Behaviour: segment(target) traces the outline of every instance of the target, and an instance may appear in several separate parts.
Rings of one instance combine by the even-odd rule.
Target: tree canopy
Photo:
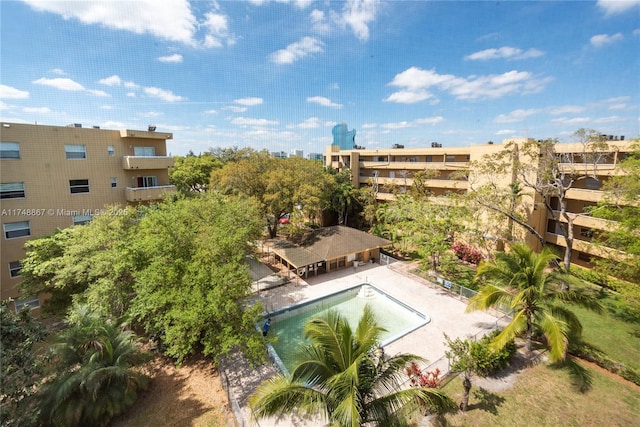
[[[180,156],[174,157],[174,167],[169,169],[169,177],[171,184],[175,185],[178,191],[182,194],[188,195],[188,194],[204,192],[208,191],[210,182],[211,174],[213,170],[221,168],[223,164],[221,160],[208,151],[199,155],[190,155],[183,157]]]

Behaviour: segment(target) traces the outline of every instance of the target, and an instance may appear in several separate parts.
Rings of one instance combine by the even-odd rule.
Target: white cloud
[[[560,117],[562,118],[552,119],[552,122],[567,125],[576,125],[586,123],[588,123],[592,121],[592,119],[588,117],[580,117],[572,118]]]
[[[321,126],[321,121],[319,118],[315,117],[310,117],[301,123],[294,125],[290,125],[286,127],[291,128],[308,129],[317,128]]]
[[[16,88],[9,86],[0,84],[0,99],[25,99],[29,98],[29,92],[27,91],[20,90]]]
[[[266,126],[272,126],[280,124],[276,121],[264,119],[257,119],[241,117],[238,117],[231,120],[232,125],[233,124],[245,126],[259,126],[257,127]]]
[[[640,6],[640,0],[598,0],[597,4],[599,8],[603,9],[606,16],[608,16],[626,12],[626,11],[631,10]]]
[[[162,39],[192,46],[212,47],[220,45],[223,40],[232,45],[234,36],[229,35],[226,26],[226,16],[219,13],[219,6],[217,2],[211,2],[211,11],[204,13],[204,19],[199,22],[192,12],[190,2],[186,0],[176,0],[160,2],[153,0],[137,0],[124,3],[116,1],[95,2],[87,1],[79,2],[40,0],[23,0],[35,10],[55,13],[66,19],[76,19],[84,24],[91,25],[99,25],[106,28],[127,31],[137,34],[149,34]]]
[[[621,119],[620,117],[616,116],[610,116],[608,117],[604,117],[597,119],[596,118],[593,122],[597,124],[611,123],[620,121]]]
[[[182,55],[178,54],[174,54],[172,55],[162,56],[157,58],[159,62],[170,63],[182,63],[183,59]]]
[[[604,34],[595,35],[590,38],[590,42],[593,46],[597,47],[601,47],[615,42],[624,39],[623,35],[621,33],[617,33],[612,35]]]
[[[60,90],[71,91],[83,91],[86,89],[82,85],[68,78],[55,78],[51,79],[45,78],[41,78],[31,82],[35,84],[49,86]]]
[[[375,123],[366,123],[368,124],[364,124],[360,127],[363,129],[372,129],[377,127],[377,124]]]
[[[632,35],[636,36],[640,36],[640,28],[636,29],[635,28],[632,32]]]
[[[215,115],[219,113],[215,110],[206,110],[202,113],[209,115]]]
[[[320,34],[326,34],[330,33],[331,27],[329,22],[326,17],[324,12],[315,8],[310,14],[309,18],[311,22],[312,29],[316,32]]]
[[[136,97],[136,94],[133,92],[129,92],[125,95],[128,97]]]
[[[330,99],[320,96],[315,96],[313,97],[309,97],[305,100],[309,103],[315,103],[325,107],[335,108],[337,109],[341,109],[344,105],[332,102]]]
[[[369,29],[368,24],[375,20],[380,2],[377,0],[348,0],[343,6],[341,14],[335,18],[340,25],[350,27],[355,36],[362,41],[368,40],[369,36]]]
[[[246,98],[242,98],[234,100],[235,103],[246,106],[252,106],[259,105],[263,103],[263,99],[258,97],[244,97]]]
[[[105,78],[99,80],[98,83],[101,84],[109,86],[120,86],[121,84],[121,80],[119,76],[117,75],[112,75],[112,76]]]
[[[314,0],[274,0],[278,3],[286,3],[284,4],[290,3],[301,9],[303,9],[309,6],[313,1]],[[269,3],[269,1],[267,0],[249,0],[249,2],[257,6],[261,6],[261,5]]]
[[[433,117],[427,117],[418,119],[411,121],[406,121],[396,122],[381,124],[380,127],[384,129],[393,130],[400,129],[417,127],[421,125],[435,125],[440,123],[444,121],[444,118],[441,116],[437,116]]]
[[[270,56],[271,61],[278,64],[290,64],[310,54],[324,51],[323,50],[323,43],[319,40],[315,38],[307,36],[296,42],[289,45],[285,48],[272,53]]]
[[[525,51],[519,48],[506,46],[504,47],[487,49],[465,56],[465,60],[483,60],[498,59],[519,60],[539,57],[544,55],[543,51],[533,48],[529,49]]]
[[[51,112],[51,110],[47,107],[26,107],[21,110],[26,113],[45,114]]]
[[[501,114],[497,116],[494,120],[495,123],[509,123],[520,122],[537,113],[540,110],[532,109],[526,109],[528,110],[520,109],[516,109],[507,114]]]
[[[96,96],[107,97],[111,96],[107,93],[101,90],[86,89],[86,92],[90,93]]]
[[[103,128],[112,129],[126,129],[127,125],[126,124],[122,122],[112,121],[106,121],[101,124],[102,129]]]
[[[51,69],[50,72],[57,75],[66,75],[66,72],[64,70],[57,68],[53,68],[55,69]]]
[[[154,118],[158,117],[162,115],[162,113],[153,111],[148,111],[150,112],[143,112],[138,114],[139,116],[147,118]]]
[[[155,87],[144,87],[144,93],[148,95],[162,100],[168,102],[178,102],[187,99],[178,95],[173,94],[171,91]]]
[[[500,130],[495,133],[497,135],[502,135],[513,134],[517,131],[514,130],[506,129],[502,130]]]
[[[124,85],[125,88],[133,89],[137,89],[141,87],[133,82],[125,82]]]
[[[551,81],[551,78],[538,78],[529,72],[513,70],[502,74],[481,76],[474,75],[464,78],[448,74],[440,75],[433,70],[425,70],[415,67],[410,68],[396,75],[389,85],[402,88],[388,97],[384,101],[403,103],[415,103],[434,97],[427,89],[436,88],[449,93],[459,99],[469,100],[484,99],[493,99],[508,95],[519,94],[537,93],[544,89],[547,83]]]
[[[99,108],[105,110],[112,110],[113,108],[113,106],[109,105],[103,105]]]
[[[583,112],[586,108],[582,106],[570,105],[565,105],[567,106],[551,107],[548,111],[549,113],[553,115],[568,114],[575,114]]]
[[[224,110],[228,110],[237,113],[241,113],[247,111],[248,109],[247,107],[231,106],[221,108]]]

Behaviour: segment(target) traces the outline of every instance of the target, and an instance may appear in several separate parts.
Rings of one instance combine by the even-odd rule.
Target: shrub
[[[489,376],[498,372],[509,365],[510,360],[516,349],[515,341],[511,340],[506,346],[499,350],[494,350],[489,347],[493,339],[501,332],[498,330],[487,335],[480,340],[472,343],[470,347],[470,353],[476,360],[476,367],[475,371],[479,376],[484,377]]]
[[[472,246],[458,241],[456,241],[451,248],[457,257],[463,261],[478,265],[482,259],[482,255],[481,252]]]
[[[420,387],[437,388],[441,380],[439,376],[441,372],[439,368],[437,368],[433,371],[423,372],[421,368],[414,362],[412,362],[405,370],[410,379],[410,383],[412,387]]]

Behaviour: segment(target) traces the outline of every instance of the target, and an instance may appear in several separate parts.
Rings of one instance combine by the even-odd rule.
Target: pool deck
[[[367,264],[305,279],[295,279],[289,284],[260,292],[257,297],[269,312],[334,293],[364,283],[370,284],[431,318],[430,322],[384,347],[387,355],[400,353],[413,353],[426,359],[429,370],[439,368],[444,372],[448,371],[448,363],[444,355],[446,349],[444,337],[445,332],[451,339],[483,335],[491,330],[505,325],[506,321],[490,313],[480,311],[465,313],[466,301],[429,281],[409,273],[416,265],[402,262],[397,262],[388,266],[376,264]],[[246,378],[231,378],[231,382],[245,381],[244,386],[240,384],[244,396],[239,396],[239,402],[246,421],[253,425],[262,427],[281,426],[310,426],[323,425],[317,421],[313,422],[305,422],[288,418],[277,422],[273,419],[262,419],[257,423],[249,417],[250,411],[246,406],[246,396],[259,380]],[[261,372],[260,376],[269,376],[274,368],[265,366],[255,372]]]

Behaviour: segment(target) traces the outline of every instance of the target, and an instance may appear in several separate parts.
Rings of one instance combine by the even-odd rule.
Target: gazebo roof
[[[303,237],[300,245],[284,240],[273,240],[268,243],[278,255],[296,268],[345,256],[356,253],[380,248],[392,244],[389,240],[368,234],[356,229],[344,226],[332,226],[314,230]]]

